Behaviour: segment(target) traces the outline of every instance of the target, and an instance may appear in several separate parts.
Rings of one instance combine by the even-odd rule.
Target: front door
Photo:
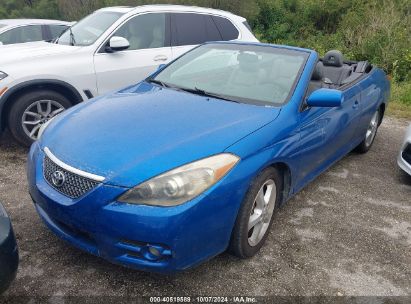
[[[99,94],[103,94],[109,91],[119,89],[128,85],[135,84],[144,79],[156,70],[159,65],[169,63],[172,59],[172,54],[170,45],[169,22],[169,18],[167,14],[163,13],[149,13],[133,17],[125,22],[112,36],[120,36],[125,38],[130,42],[130,47],[126,50],[112,53],[108,53],[103,50],[95,54],[94,61],[98,91]]]
[[[343,101],[341,107],[335,108],[318,107],[316,108],[308,108],[299,114],[300,118],[300,140],[298,177],[299,185],[295,185],[297,189],[308,181],[312,179],[341,157],[353,149],[353,142],[359,122],[361,112],[360,105],[360,90],[356,85],[343,91]]]

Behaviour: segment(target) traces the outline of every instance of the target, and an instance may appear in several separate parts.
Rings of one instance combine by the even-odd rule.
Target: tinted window
[[[120,36],[125,38],[129,41],[130,45],[129,50],[147,49],[152,48],[157,48],[164,47],[168,45],[166,37],[166,32],[165,28],[166,20],[166,15],[162,13],[157,13],[155,14],[146,14],[135,17],[126,22],[119,30],[117,30],[114,36]]]
[[[50,30],[51,36],[50,38],[53,39],[58,38],[67,28],[67,26],[63,25],[48,25],[48,26]]]
[[[0,42],[2,42],[2,44],[8,44],[21,43],[26,42],[39,41],[43,40],[42,34],[42,30],[41,25],[34,25],[30,26],[23,26],[16,28],[10,30],[0,35]]]
[[[212,17],[220,32],[222,36],[223,40],[227,41],[236,39],[239,37],[239,33],[235,26],[228,19],[221,17],[214,16]]]
[[[211,16],[202,14],[182,13],[173,13],[171,18],[173,25],[173,45],[177,46],[188,45],[194,45],[201,44],[208,41],[218,41],[222,39],[219,31]]]
[[[212,16],[206,15],[204,15],[206,32],[207,34],[207,41],[221,41],[222,39],[222,37],[213,19],[212,20]]]
[[[248,30],[252,31],[251,27],[247,21],[244,21],[243,23],[246,27]]]

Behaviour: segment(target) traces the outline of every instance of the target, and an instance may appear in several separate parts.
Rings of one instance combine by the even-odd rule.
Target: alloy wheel
[[[379,111],[376,111],[373,116],[371,120],[366,133],[366,137],[365,142],[367,146],[370,146],[372,143],[375,137],[378,127]]]
[[[259,243],[263,238],[266,233],[268,228],[274,211],[277,193],[276,185],[274,180],[270,179],[265,182],[260,189],[257,194],[255,198],[254,203],[250,215],[248,223],[248,244],[253,247],[259,244]]]
[[[59,103],[53,100],[38,100],[27,107],[22,116],[22,126],[24,131],[31,139],[36,140],[38,135],[39,130],[43,124],[44,124],[49,120],[65,110],[65,107]]]

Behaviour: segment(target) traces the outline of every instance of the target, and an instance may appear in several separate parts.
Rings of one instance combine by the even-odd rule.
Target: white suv
[[[151,5],[133,8],[129,7],[116,7],[100,9],[77,23],[65,32],[53,43],[40,42],[28,43],[17,46],[4,46],[0,48],[0,131],[8,126],[15,138],[24,145],[29,145],[36,138],[39,129],[47,120],[73,105],[98,95],[136,83],[144,79],[157,69],[160,64],[167,63],[199,44],[207,41],[232,40],[257,41],[244,18],[223,11],[196,7],[165,5]]]

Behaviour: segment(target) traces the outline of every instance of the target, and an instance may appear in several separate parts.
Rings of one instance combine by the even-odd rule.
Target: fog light
[[[151,244],[144,242],[125,240],[123,240],[116,245],[122,249],[127,251],[127,255],[136,258],[144,259],[150,261],[154,262],[161,261],[171,258],[173,255],[171,250],[168,246],[161,244]]]
[[[152,256],[160,257],[161,255],[160,251],[156,248],[155,247],[151,247],[150,245],[149,250],[150,254],[154,255]]]
[[[163,258],[162,250],[156,246],[148,245],[147,245],[142,249],[141,253],[144,257],[146,259],[151,261],[155,261],[159,260]]]

